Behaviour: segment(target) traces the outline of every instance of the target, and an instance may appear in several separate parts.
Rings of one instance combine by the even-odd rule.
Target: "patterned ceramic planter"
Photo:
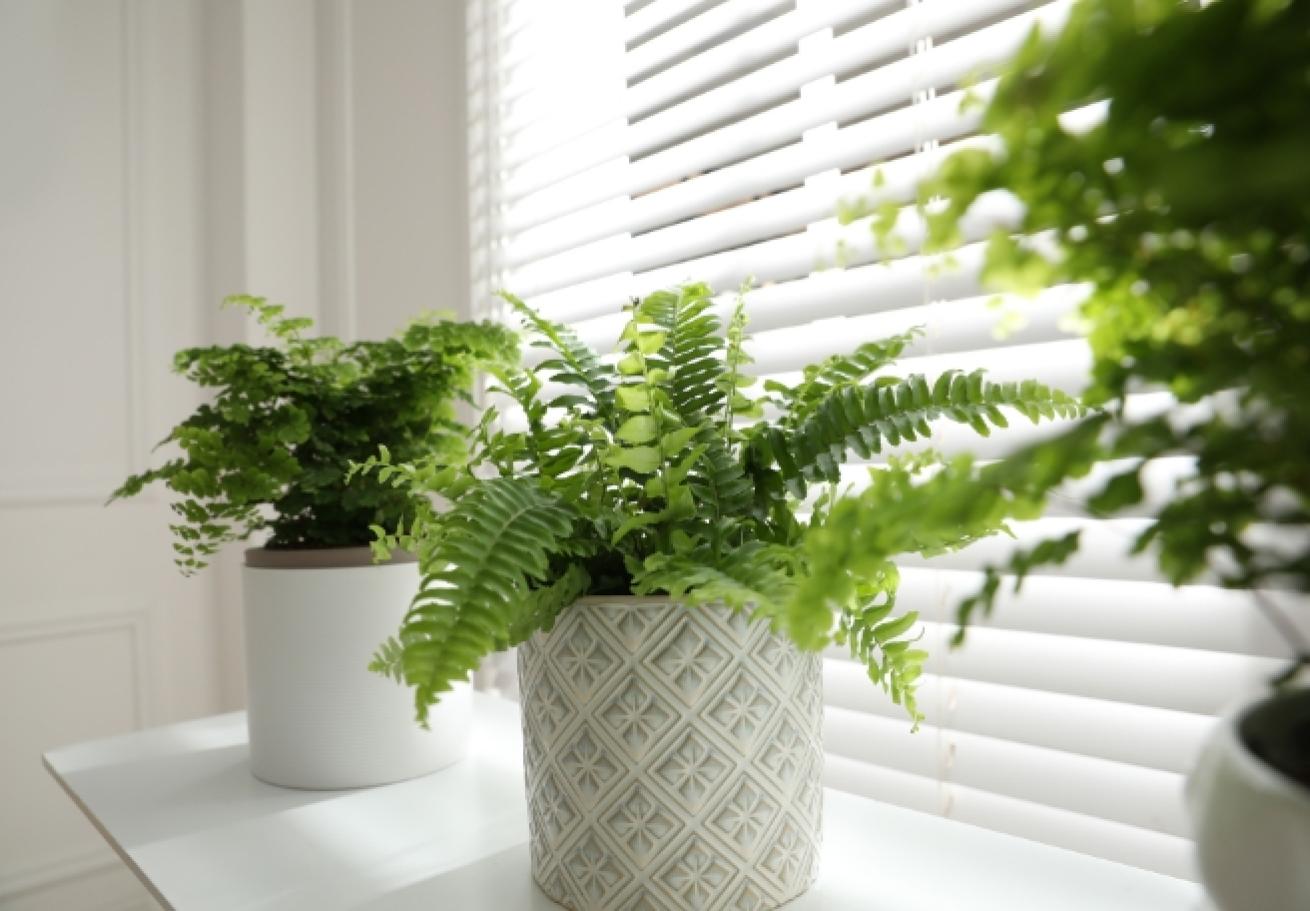
[[[686,609],[662,598],[586,597],[564,613],[550,635],[539,634],[519,649],[533,876],[548,896],[575,911],[634,909],[772,909],[796,897],[812,883],[817,867],[822,799],[821,664],[818,655],[801,654],[762,625],[721,607]]]

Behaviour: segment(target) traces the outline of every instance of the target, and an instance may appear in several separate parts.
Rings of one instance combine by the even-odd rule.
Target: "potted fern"
[[[246,550],[242,575],[252,772],[269,783],[303,788],[336,788],[379,784],[429,772],[463,755],[470,694],[456,692],[425,732],[413,727],[404,696],[366,672],[368,653],[402,618],[420,580],[414,556],[394,552],[383,565],[371,565],[369,525],[392,527],[430,515],[431,505],[421,495],[372,480],[346,484],[350,463],[386,445],[397,457],[462,458],[462,435],[453,413],[454,402],[470,388],[476,366],[514,359],[518,341],[502,327],[416,320],[394,339],[346,344],[334,338],[305,336],[311,321],[285,317],[282,308],[261,298],[233,297],[225,303],[248,310],[271,339],[266,347],[241,344],[186,349],[175,355],[175,370],[216,395],[173,429],[163,444],[174,444],[181,454],[124,482],[110,500],[131,497],[158,482],[175,493],[175,559],[184,574],[197,573],[225,545],[267,531],[263,545]]]
[[[932,241],[949,248],[965,214],[984,193],[1007,191],[1024,204],[1023,234],[1044,233],[1045,243],[1030,245],[1003,233],[992,240],[987,269],[994,283],[1016,290],[1078,282],[1090,290],[1081,310],[1094,354],[1088,401],[1104,407],[1059,436],[977,471],[971,483],[962,469],[960,487],[982,500],[1002,496],[1036,510],[1051,490],[1100,461],[1111,469],[1090,492],[1088,509],[1101,518],[1149,504],[1151,517],[1134,546],[1154,556],[1163,575],[1177,585],[1200,579],[1250,593],[1253,603],[1286,642],[1291,661],[1259,699],[1234,691],[1235,711],[1218,725],[1186,786],[1201,874],[1215,904],[1226,911],[1278,911],[1310,905],[1310,690],[1304,686],[1310,643],[1294,611],[1305,611],[1310,585],[1310,398],[1305,391],[1310,352],[1310,169],[1306,168],[1310,5],[1302,2],[1180,4],[1171,0],[1082,0],[1058,34],[1034,34],[1010,64],[984,114],[984,129],[1001,137],[1004,152],[979,149],[956,153],[922,192],[950,201],[929,218]],[[1042,543],[989,573],[985,587],[961,606],[963,621],[992,604],[1006,570],[1017,580],[1043,563],[1060,563],[1080,547],[1077,533]],[[1150,503],[1143,475],[1161,458],[1191,465],[1161,502]],[[1133,409],[1129,397],[1145,389],[1169,390],[1182,406],[1165,411]],[[1104,114],[1077,131],[1061,126],[1061,113],[1101,101]],[[1212,70],[1217,53],[1230,62],[1221,77]]]
[[[896,554],[951,549],[1000,528],[996,515],[947,501],[911,516],[897,507],[902,495],[942,462],[929,454],[901,459],[871,473],[868,513],[881,521],[867,534],[839,510],[839,468],[852,453],[866,459],[904,441],[923,440],[937,421],[961,422],[984,434],[1007,423],[1006,410],[1037,420],[1079,411],[1069,397],[1035,383],[992,383],[979,373],[893,378],[885,372],[912,339],[908,335],[870,343],[809,368],[795,386],[771,381],[753,396],[741,297],[724,324],[705,285],[689,285],[633,301],[614,365],[513,297],[507,297],[546,356],[534,369],[501,369],[499,391],[515,404],[519,426],[504,428],[494,407],[483,414],[469,467],[442,467],[430,459],[404,464],[382,452],[360,469],[416,493],[440,493],[453,507],[383,536],[378,545],[416,551],[425,581],[397,637],[380,648],[373,668],[413,686],[420,720],[490,652],[519,644],[533,876],[550,898],[573,909],[776,907],[805,891],[815,873],[821,805],[821,646],[843,642],[915,720],[914,686],[925,654],[913,646],[914,613],[896,615]],[[838,566],[815,570],[840,552]]]

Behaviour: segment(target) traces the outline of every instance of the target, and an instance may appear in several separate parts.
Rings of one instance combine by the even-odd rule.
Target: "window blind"
[[[917,325],[924,329],[898,373],[986,367],[996,380],[1035,377],[1072,393],[1086,385],[1089,352],[1069,321],[1085,290],[1051,287],[1032,301],[998,300],[979,283],[984,238],[1017,218],[1014,202],[997,196],[971,214],[962,247],[946,258],[921,252],[922,227],[913,204],[918,182],[956,148],[997,142],[980,132],[981,106],[964,100],[989,97],[996,68],[1036,28],[1059,29],[1070,10],[1070,0],[579,0],[566,4],[473,0],[468,4],[474,307],[494,314],[493,289],[507,287],[605,352],[615,345],[626,299],[687,280],[705,281],[729,296],[748,277],[758,285],[748,298],[757,370],[781,378],[830,353]],[[1182,798],[1183,777],[1217,715],[1264,684],[1288,652],[1246,596],[1202,584],[1176,589],[1158,580],[1150,560],[1127,553],[1142,517],[1097,520],[1078,511],[1079,489],[1069,489],[1048,517],[1016,527],[1016,539],[994,539],[932,562],[906,558],[900,605],[920,612],[930,660],[919,698],[928,720],[918,734],[845,655],[834,649],[825,659],[827,780],[833,787],[1175,876],[1194,877]],[[1068,564],[1034,576],[956,651],[949,647],[955,603],[978,587],[981,567],[1028,541],[1076,527],[1084,529],[1085,550]],[[945,427],[930,445],[992,458],[1059,428],[1016,425],[1012,432],[981,440],[965,428]],[[899,206],[897,252],[878,249],[868,219],[838,224],[838,203],[862,197]],[[1144,516],[1190,468],[1186,459],[1151,465]],[[1144,389],[1129,405],[1141,413],[1177,407],[1167,393]],[[1100,107],[1067,112],[1069,130],[1094,122]],[[866,465],[847,472],[857,484]]]

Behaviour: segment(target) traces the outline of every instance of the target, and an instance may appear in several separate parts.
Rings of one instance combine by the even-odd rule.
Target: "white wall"
[[[417,311],[435,309],[464,313],[468,300],[464,107],[465,103],[463,3],[459,0],[369,0],[353,4],[353,110],[355,293],[359,332],[367,337],[388,335]]]
[[[209,712],[217,706],[220,670],[215,649],[214,579],[182,580],[171,567],[166,505],[158,495],[104,509],[103,499],[131,470],[144,466],[151,447],[193,403],[192,392],[167,371],[172,349],[207,340],[203,298],[203,128],[198,114],[200,41],[198,8],[186,2],[77,3],[4,0],[0,5],[0,367],[0,799],[0,907],[11,909],[145,908],[145,894],[40,766],[40,752],[53,746]]]
[[[50,747],[242,705],[235,553],[208,574],[184,581],[171,567],[166,496],[160,493],[106,509],[102,499],[128,472],[146,466],[152,444],[195,404],[194,392],[167,371],[171,353],[181,346],[245,338],[248,329],[215,309],[221,296],[242,290],[277,297],[341,335],[383,336],[425,306],[462,310],[467,296],[463,155],[462,2],[450,0],[0,0],[0,437],[0,909],[111,910],[154,906],[40,767],[39,754]]]

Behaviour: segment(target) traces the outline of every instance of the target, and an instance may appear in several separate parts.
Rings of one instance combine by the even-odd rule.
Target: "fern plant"
[[[378,550],[403,547],[417,551],[425,581],[396,639],[382,646],[371,666],[414,687],[419,719],[452,683],[465,678],[484,656],[551,628],[557,616],[582,595],[664,594],[691,607],[714,602],[753,612],[809,650],[840,641],[867,666],[869,675],[918,721],[913,688],[926,656],[909,635],[917,617],[896,610],[896,555],[944,551],[1003,528],[998,513],[955,503],[912,516],[897,508],[905,493],[934,473],[949,477],[953,466],[930,454],[890,460],[859,496],[842,497],[840,468],[854,456],[867,460],[904,442],[926,439],[940,422],[958,422],[986,435],[1016,412],[1032,420],[1080,413],[1072,398],[1036,383],[993,383],[980,373],[895,377],[886,373],[914,334],[872,342],[808,368],[795,385],[772,381],[755,391],[746,341],[746,308],[740,295],[725,324],[706,285],[691,284],[631,302],[615,362],[600,357],[569,331],[506,294],[545,359],[530,369],[499,369],[497,389],[521,410],[521,426],[508,427],[490,407],[475,432],[468,466],[441,466],[433,458],[405,464],[383,451],[359,466],[359,472],[417,495],[435,493],[451,502],[451,510],[379,536]]]
[[[190,348],[175,355],[174,370],[217,394],[174,428],[160,445],[174,444],[181,453],[158,467],[133,476],[112,494],[110,501],[135,495],[157,481],[179,496],[172,505],[175,561],[185,575],[201,570],[222,545],[268,529],[267,548],[284,549],[368,545],[372,538],[369,525],[391,528],[429,514],[431,504],[418,493],[371,480],[346,486],[349,465],[385,447],[400,460],[424,456],[437,462],[459,461],[464,455],[464,434],[455,419],[454,402],[468,395],[477,366],[517,360],[517,338],[502,326],[419,319],[393,339],[346,344],[331,337],[307,337],[311,320],[284,316],[282,307],[259,297],[237,296],[224,303],[250,312],[275,343],[261,348],[244,344]]]

